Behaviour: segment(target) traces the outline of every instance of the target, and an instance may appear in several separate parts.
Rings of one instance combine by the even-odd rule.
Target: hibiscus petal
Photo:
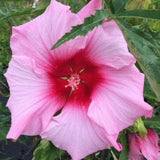
[[[88,17],[92,14],[94,14],[96,9],[101,9],[102,0],[92,0],[78,12],[78,16],[80,17],[83,22],[84,18]]]
[[[158,138],[157,133],[149,129],[147,129],[147,134],[144,138],[140,137],[138,133],[130,133],[128,134],[129,148],[129,160],[141,160],[145,158],[148,160],[159,160],[160,147],[158,145]]]
[[[7,105],[11,112],[12,117],[12,121],[11,128],[6,138],[17,139],[20,134],[35,135],[40,134],[42,130],[46,129],[45,128],[48,124],[51,118],[60,108],[64,103],[65,102],[56,101],[51,92],[49,92],[51,85],[47,79],[46,78],[44,74],[40,73],[40,69],[36,72],[36,66],[33,60],[31,60],[27,57],[23,56],[24,57],[18,56],[13,56],[11,61],[7,72],[5,75],[9,84],[10,88],[10,91],[11,95],[7,104]]]
[[[98,63],[113,67],[117,69],[121,68],[128,65],[135,63],[135,60],[133,56],[129,53],[126,42],[121,31],[115,22],[113,20],[111,21],[107,21],[103,23],[103,25],[98,27],[94,35],[94,37],[92,32],[90,33],[88,33],[88,37],[92,37],[88,40],[87,48],[86,50],[87,52],[89,57]]]
[[[105,131],[100,127],[98,126],[88,118],[87,113],[86,107],[72,106],[74,105],[67,104],[62,111],[58,116],[54,117],[48,127],[42,135],[42,138],[48,139],[48,140],[52,141],[55,146],[67,151],[71,156],[74,160],[79,160],[90,154],[99,150],[105,149],[106,147],[115,145],[113,146],[118,149],[116,150],[121,150],[121,146],[116,141],[118,134],[111,136],[106,135]]]
[[[139,135],[138,138],[139,142],[141,151],[145,158],[149,160],[159,160],[159,159],[158,155],[159,157],[160,147],[158,145],[158,137],[156,133],[156,132],[153,131],[149,129],[147,129],[147,133],[148,132],[145,138],[141,138]]]
[[[85,47],[85,38],[83,37],[78,37],[74,40],[70,41],[53,51],[50,50],[51,48],[65,33],[70,31],[71,27],[71,26],[76,25],[82,22],[79,17],[79,16],[73,13],[69,10],[69,6],[64,5],[54,0],[52,0],[50,4],[44,13],[38,17],[31,21],[25,24],[21,25],[17,27],[13,27],[11,41],[11,45],[12,53],[15,55],[23,55],[28,56],[34,59],[36,59],[37,63],[37,66],[39,63],[39,67],[41,67],[46,64],[51,63],[52,59],[55,58],[63,57],[71,55],[76,52],[76,51]]]
[[[134,134],[128,134],[129,148],[129,155],[128,160],[142,160],[143,158],[143,156],[141,152],[140,151],[139,141],[138,140],[136,134],[132,133]]]
[[[108,68],[106,67],[103,71],[104,77],[107,77],[106,82],[106,83],[101,85],[92,96],[92,101],[89,107],[88,116],[93,120],[99,125],[104,128],[109,135],[112,135],[124,129],[133,124],[133,123],[138,117],[145,116],[151,117],[152,113],[152,107],[148,104],[144,102],[143,97],[143,88],[144,78],[143,74],[139,73],[135,66],[131,66],[129,67],[125,67],[120,70],[117,70],[113,68]]]

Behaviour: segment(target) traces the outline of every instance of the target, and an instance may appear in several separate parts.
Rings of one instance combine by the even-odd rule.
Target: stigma
[[[79,86],[81,79],[80,81],[80,76],[78,75],[80,74],[74,73],[67,79],[68,83],[68,84],[64,86],[66,87],[64,88],[71,87],[72,91],[76,90],[77,88],[78,90],[78,84]]]

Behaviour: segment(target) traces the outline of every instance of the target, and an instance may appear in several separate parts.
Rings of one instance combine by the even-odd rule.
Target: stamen
[[[85,83],[85,81],[81,79],[80,82]]]
[[[67,79],[68,83],[68,85],[65,85],[65,88],[70,87],[72,88],[72,91],[75,91],[73,90],[78,89],[78,85],[79,85],[81,80],[80,79],[79,75],[76,73],[74,75],[73,73],[69,79]]]
[[[84,69],[81,69],[78,73],[80,74],[86,69],[82,68]]]
[[[72,67],[70,67],[70,70],[73,74],[73,70]]]
[[[69,78],[69,77],[59,77],[64,80],[70,79]]]

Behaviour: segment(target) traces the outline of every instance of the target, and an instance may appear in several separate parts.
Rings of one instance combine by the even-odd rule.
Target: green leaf
[[[122,132],[121,132],[119,137],[121,145],[122,145],[123,149],[120,153],[119,160],[127,160],[128,158],[129,149],[128,146],[128,140],[127,135],[125,131],[124,131]]]
[[[115,15],[119,18],[139,18],[144,19],[155,20],[160,21],[160,10],[128,10],[130,11],[126,11],[119,14],[117,14]]]
[[[155,116],[157,117],[153,117],[150,119],[144,119],[143,121],[146,127],[149,128],[156,129],[160,129],[160,124],[159,119],[160,121],[160,116]]]
[[[129,1],[127,0],[113,0],[113,2],[112,2],[114,7],[114,11],[115,13],[119,13],[123,11],[127,2]]]
[[[143,92],[144,98],[146,98],[148,103],[149,100],[149,102],[153,107],[154,105],[155,104],[152,105],[151,103],[155,103],[153,102],[158,101],[156,96],[153,91],[147,79],[145,77],[144,90],[144,94]]]
[[[0,141],[3,140],[7,139],[6,138],[6,136],[9,130],[9,125],[6,124],[7,121],[11,119],[8,117],[7,116],[7,119],[5,115],[0,115]]]
[[[6,138],[6,136],[8,132],[10,125],[8,125],[10,121],[10,115],[7,113],[9,112],[7,108],[8,107],[5,107],[0,101],[0,140],[5,140]]]
[[[14,158],[11,157],[7,157],[9,158],[1,158],[1,160],[12,160]]]
[[[108,11],[105,9],[101,10],[96,10],[96,11],[95,15],[91,15],[90,17],[86,18],[85,17],[84,23],[76,26],[73,26],[70,32],[65,34],[61,39],[56,42],[56,44],[51,48],[54,49],[58,47],[62,44],[70,40],[75,38],[76,36],[80,35],[85,36],[88,32],[89,31],[93,30],[96,26],[101,25],[104,19],[105,18],[109,16]]]
[[[112,157],[114,160],[118,160],[118,159],[115,153],[113,148],[110,148],[110,150]]]
[[[33,159],[31,160],[54,160],[58,158],[60,158],[63,153],[63,151],[55,147],[51,142],[44,139],[42,139],[40,143],[36,149],[35,150],[33,154]]]
[[[149,34],[142,32],[139,30],[135,28],[134,28],[129,24],[122,20],[118,19],[117,18],[117,23],[118,23],[120,27],[123,32],[126,39],[128,43],[129,48],[132,54],[133,54],[142,70],[145,74],[153,90],[156,95],[158,100],[160,101],[160,58],[160,48],[159,41],[158,41],[155,39]]]
[[[112,13],[116,12],[114,10],[114,6],[112,0],[104,0],[104,1],[103,5],[104,4],[103,8],[108,9],[108,12],[112,14]]]
[[[4,20],[5,19],[15,16],[20,16],[24,15],[33,14],[39,13],[39,14],[44,12],[45,8],[40,9],[26,8],[27,9],[17,10],[13,10],[9,12],[2,12],[4,11],[0,10],[0,21]]]

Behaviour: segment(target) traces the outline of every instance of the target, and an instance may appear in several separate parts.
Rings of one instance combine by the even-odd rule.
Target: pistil
[[[71,75],[69,79],[67,79],[68,83],[69,84],[65,85],[65,88],[70,87],[71,87],[72,91],[75,91],[73,90],[78,89],[78,85],[79,85],[81,80],[80,79],[79,75],[76,73],[75,73]]]

